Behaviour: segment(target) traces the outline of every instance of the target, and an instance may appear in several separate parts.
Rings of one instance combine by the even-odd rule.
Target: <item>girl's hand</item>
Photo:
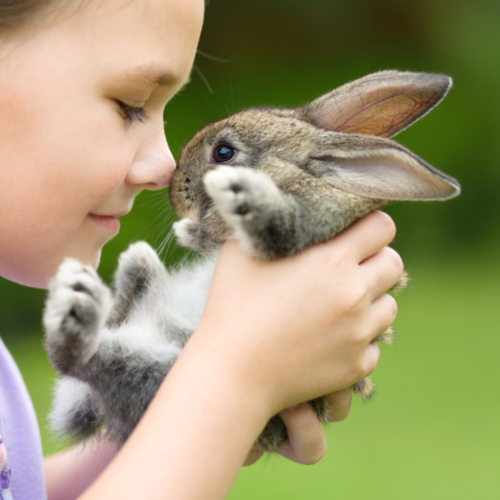
[[[400,276],[403,269],[401,260],[394,250],[384,247],[394,236],[395,228],[389,217],[379,212],[374,212],[356,224],[334,240],[318,248],[319,253],[324,251],[326,246],[337,244],[336,253],[332,250],[334,276],[326,275],[327,280],[340,285],[334,292],[336,301],[325,305],[338,315],[334,320],[340,321],[345,330],[337,329],[333,335],[337,341],[342,333],[348,335],[344,339],[349,345],[348,349],[355,349],[355,362],[348,360],[353,351],[349,351],[335,368],[348,370],[348,380],[343,388],[330,394],[329,399],[331,408],[330,421],[337,421],[348,417],[351,404],[351,385],[374,370],[379,354],[378,347],[371,341],[391,324],[396,315],[396,306],[393,298],[384,294]],[[326,450],[326,442],[321,425],[308,404],[302,403],[279,413],[288,428],[289,440],[279,450],[280,454],[298,463],[311,464],[321,459]],[[287,314],[295,321],[297,312],[318,310],[326,296],[321,296],[307,309],[300,303],[297,309],[284,305]],[[245,462],[245,466],[254,463],[261,455],[252,449]],[[280,351],[291,342],[285,333]],[[299,279],[296,286],[298,293],[302,292]],[[325,277],[325,272],[320,269],[317,275]],[[249,308],[246,300],[240,309]],[[337,289],[345,286],[343,294]],[[267,316],[273,318],[274,310]],[[358,274],[357,279],[353,279],[353,274]],[[317,314],[315,319],[321,318],[321,314]],[[304,324],[303,333],[308,330]],[[339,246],[343,249],[339,256]],[[270,301],[272,292],[268,290]],[[293,296],[293,292],[288,291],[289,296]],[[303,279],[307,285],[307,276]],[[262,293],[256,289],[256,294]]]
[[[217,358],[222,370],[230,372],[235,384],[248,394],[260,400],[271,416],[290,406],[347,388],[374,370],[379,357],[379,348],[372,341],[394,321],[397,311],[395,300],[385,293],[393,286],[403,271],[402,261],[396,252],[386,246],[394,238],[395,228],[391,218],[380,212],[373,212],[331,241],[312,248],[300,255],[274,261],[257,261],[244,253],[233,240],[228,242],[223,247],[202,319],[194,338]]]
[[[326,453],[327,445],[322,426],[311,407],[307,402],[284,410],[279,414],[287,428],[289,439],[276,451],[284,457],[299,464],[310,465],[317,463]],[[348,388],[331,394],[327,396],[330,408],[329,421],[334,422],[346,419],[351,409],[352,389]],[[253,448],[245,460],[244,466],[252,465],[263,455]]]

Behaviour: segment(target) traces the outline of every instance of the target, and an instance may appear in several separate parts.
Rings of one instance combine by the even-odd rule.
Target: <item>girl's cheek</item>
[[[94,202],[98,201],[105,197],[121,186],[124,182],[134,160],[134,151],[123,141],[111,141],[104,147],[94,147],[91,154],[82,158],[80,180],[82,186],[86,186],[88,190],[87,195]]]

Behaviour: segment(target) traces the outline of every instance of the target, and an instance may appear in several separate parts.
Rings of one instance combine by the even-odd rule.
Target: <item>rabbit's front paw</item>
[[[129,246],[127,250],[120,255],[119,260],[118,267],[114,277],[114,281],[115,299],[113,309],[108,320],[108,326],[116,327],[124,322],[133,306],[146,292],[150,284],[160,275],[160,276],[166,272],[163,265],[155,251],[145,242],[138,242]]]
[[[281,194],[271,178],[262,172],[247,168],[229,167],[219,167],[206,175],[204,180],[208,193],[225,219],[232,221],[236,224],[243,219],[248,221],[258,216],[264,209],[266,205],[275,205],[281,198]]]
[[[120,255],[117,270],[115,274],[115,284],[131,290],[131,294],[141,294],[143,289],[147,282],[159,272],[163,271],[164,267],[155,251],[145,242],[140,241],[131,245]]]
[[[207,191],[221,215],[234,230],[241,245],[250,252],[264,257],[273,255],[278,250],[273,235],[277,236],[276,240],[283,242],[282,234],[287,230],[287,225],[290,208],[287,201],[271,178],[263,172],[249,168],[227,167],[222,166],[210,172],[205,176],[204,180]]]
[[[45,346],[50,360],[55,368],[62,373],[70,373],[87,363],[97,349],[99,332],[103,326],[110,312],[112,301],[110,291],[102,282],[93,268],[73,259],[66,259],[60,267],[49,288],[49,293],[44,312],[43,321],[46,333]]]

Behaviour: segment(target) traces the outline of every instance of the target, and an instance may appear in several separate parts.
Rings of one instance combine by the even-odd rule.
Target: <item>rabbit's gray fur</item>
[[[166,270],[153,250],[145,243],[135,243],[120,258],[114,285],[114,298],[92,269],[71,259],[65,261],[51,284],[44,316],[47,352],[53,365],[63,376],[58,384],[52,418],[53,426],[73,438],[82,439],[94,434],[104,425],[111,438],[121,445],[136,425],[185,343],[198,324],[210,285],[218,249],[229,237],[236,237],[242,246],[258,258],[270,259],[295,254],[316,243],[328,240],[367,213],[391,200],[444,200],[459,194],[459,183],[430,166],[405,148],[388,138],[418,119],[442,99],[451,85],[451,79],[442,75],[386,71],[373,74],[339,88],[298,109],[251,109],[238,112],[204,127],[183,147],[170,187],[171,204],[183,219],[175,225],[176,235],[182,244],[210,256],[199,263],[175,273]],[[273,451],[287,439],[286,429],[278,417],[273,417],[256,444],[261,450]],[[325,420],[328,408],[324,397],[310,402],[321,420]],[[355,391],[367,398],[373,386],[366,380],[355,385]],[[390,341],[389,332],[380,336],[379,341]]]

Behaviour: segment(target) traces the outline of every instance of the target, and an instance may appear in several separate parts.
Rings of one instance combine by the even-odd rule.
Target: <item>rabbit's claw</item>
[[[95,352],[97,348],[99,331],[109,314],[112,302],[110,291],[101,281],[94,269],[73,259],[66,259],[63,263],[50,285],[48,298],[43,318],[46,334],[45,342],[47,351],[52,362],[62,373],[69,373],[72,369],[85,365]]]

